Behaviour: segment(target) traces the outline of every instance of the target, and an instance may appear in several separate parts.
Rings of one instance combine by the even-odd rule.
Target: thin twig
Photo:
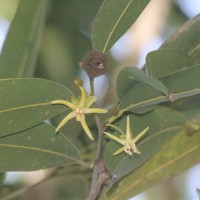
[[[100,161],[98,165],[98,179],[96,181],[94,189],[95,190],[91,190],[88,200],[94,200],[99,196],[101,189],[105,182],[107,182],[110,177],[109,173],[106,171],[105,166],[103,160],[100,160]]]
[[[103,133],[101,129],[101,124],[97,116],[95,116],[95,120],[97,124],[98,130],[98,140],[96,154],[95,160],[93,173],[92,180],[91,188],[89,198],[87,199],[91,200],[93,199],[92,197],[96,194],[96,190],[97,184],[99,173],[99,166],[101,155],[102,145],[103,137]]]
[[[90,80],[90,84],[91,96],[92,96],[96,95],[94,93],[94,79],[93,78],[89,78]]]
[[[95,160],[93,173],[91,187],[90,193],[88,199],[89,200],[95,200],[99,194],[100,192],[100,190],[103,184],[108,180],[109,176],[105,169],[103,161],[101,161],[101,157],[103,141],[104,137],[104,131],[102,125],[98,116],[96,114],[95,117],[95,121],[97,126],[98,132],[98,137],[96,155]],[[90,77],[90,81],[91,95],[94,95],[94,79],[91,79]]]
[[[200,189],[198,188],[196,189],[199,199],[200,200]]]

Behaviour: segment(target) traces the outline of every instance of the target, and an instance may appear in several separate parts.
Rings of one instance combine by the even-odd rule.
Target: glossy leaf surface
[[[140,83],[136,85],[133,86],[129,91],[125,94],[121,100],[120,109],[121,110],[127,111],[127,110],[135,112],[139,109],[150,106],[158,104],[163,102],[172,101],[186,97],[195,95],[200,94],[200,65],[196,65],[188,68],[185,68],[171,75],[160,78],[161,82],[166,86],[169,92],[169,97],[163,96],[160,92],[153,88],[145,84]],[[126,68],[121,71],[123,74],[125,70],[130,70],[130,68]],[[128,75],[125,79],[129,79],[129,72],[125,74]]]
[[[131,26],[137,19],[149,2],[149,0],[117,0],[119,1],[113,0],[104,0],[97,14],[93,25],[92,34],[92,40],[93,48],[96,50],[102,51],[102,52],[106,53],[114,44]]]
[[[118,90],[118,95],[121,97],[126,93],[127,89],[131,88],[135,86],[137,82],[144,83],[145,83],[148,85],[149,85],[167,96],[168,95],[168,91],[166,87],[164,86],[162,82],[157,79],[152,77],[145,74],[142,70],[135,67],[131,67],[133,68],[126,69],[128,70],[121,75],[119,75],[119,77],[117,81],[118,84],[117,85],[119,89]],[[121,93],[123,94],[120,94]]]
[[[3,136],[18,132],[43,122],[44,120],[49,119],[67,108],[65,106],[55,105],[51,105],[50,102],[51,100],[64,99],[68,99],[72,94],[67,88],[61,85],[54,82],[42,79],[32,78],[27,78],[23,79],[6,79],[0,80],[0,116],[0,136]]]
[[[154,51],[149,53],[146,58],[146,63],[147,69],[149,76],[151,76],[155,78],[158,78],[172,74],[187,67],[189,67],[195,64],[195,61],[186,53],[182,51],[174,49],[159,49],[161,50]]]
[[[25,0],[21,0],[18,7],[14,18],[9,29],[0,57],[0,78],[9,78],[33,76],[35,65],[38,50],[43,29],[44,25],[47,5],[47,0],[28,0],[30,1]]]
[[[171,36],[166,40],[161,47],[162,48],[172,48],[184,51],[185,52],[193,58],[197,64],[200,62],[200,38],[200,14],[188,21],[182,26]]]
[[[0,138],[0,150],[1,154],[0,159],[0,172],[9,171],[29,171],[43,169],[52,167],[56,167],[79,162],[81,158],[79,152],[73,144],[61,133],[55,134],[55,128],[47,124],[43,123],[35,127],[19,133],[4,137]]]

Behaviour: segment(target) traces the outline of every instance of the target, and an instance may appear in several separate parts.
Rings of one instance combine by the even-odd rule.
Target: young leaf
[[[24,131],[19,133],[4,137],[0,138],[0,154],[1,152],[0,161],[0,172],[11,171],[30,171],[55,167],[81,162],[80,153],[72,143],[61,133],[55,135],[55,128],[47,124],[43,123],[35,127]]]
[[[200,65],[197,65],[190,67],[182,69],[182,70],[170,75],[160,78],[160,80],[167,88],[169,92],[169,94],[174,94],[171,96],[175,98],[175,100],[178,99],[195,95],[200,94]],[[169,98],[163,95],[159,92],[153,88],[148,86],[145,84],[140,83],[139,85],[136,85],[125,94],[121,100],[120,106],[120,110],[124,111],[128,111],[137,112],[137,110],[143,108],[158,104],[163,102],[172,101],[172,100],[169,95]],[[125,68],[124,70],[128,69],[129,68]]]
[[[0,132],[0,136],[3,136],[18,132],[36,125],[48,119],[65,110],[66,110],[66,106],[55,105],[51,105],[49,101],[60,99],[64,100],[69,98],[73,94],[67,88],[61,85],[54,82],[42,79],[34,78],[26,78],[22,79],[6,79],[0,80]]]
[[[125,0],[121,1],[111,0],[104,0],[97,14],[93,25],[92,32],[92,40],[93,48],[96,50],[101,51],[105,54],[114,44],[131,26],[137,19],[149,2],[149,0]]]
[[[35,64],[41,36],[44,25],[47,5],[47,0],[28,0],[30,1],[25,0],[21,0],[18,7],[14,18],[8,32],[2,51],[0,57],[0,78],[8,78],[23,77],[32,76],[34,72]]]
[[[136,68],[138,67],[133,67],[133,68],[129,77],[129,79],[133,79],[133,80],[135,79],[140,82],[145,83],[153,87],[154,88],[167,96],[168,96],[168,91],[166,87],[164,86],[162,82],[157,79],[147,75],[140,69]]]
[[[185,120],[181,114],[170,109],[163,107],[159,107],[152,112],[142,115],[131,115],[131,128],[134,138],[138,132],[149,126],[149,129],[144,138],[136,145],[138,149],[141,153],[140,155],[136,155],[130,156],[124,153],[120,154],[116,156],[113,156],[113,152],[120,148],[119,144],[112,141],[107,144],[104,155],[106,165],[110,172],[115,176],[116,180],[118,180],[125,175],[138,168],[160,149],[162,146],[164,144],[177,133],[184,128],[182,126]],[[119,123],[120,129],[125,130],[125,123],[121,120]]]
[[[114,186],[112,190],[107,193],[107,198],[110,200],[124,199],[128,199],[140,193],[149,188],[149,185],[153,185],[167,179],[172,178],[178,174],[182,173],[182,172],[200,162],[200,156],[199,158],[200,150],[200,143],[199,145],[200,137],[200,132],[198,131],[193,135],[189,137],[184,133],[180,133],[175,136],[164,145],[162,147],[153,157],[132,173],[121,181],[120,184]],[[199,119],[195,121],[199,121]]]

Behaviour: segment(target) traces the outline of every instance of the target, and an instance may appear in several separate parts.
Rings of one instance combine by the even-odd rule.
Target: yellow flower
[[[88,136],[91,140],[95,140],[94,139],[90,130],[89,129],[85,119],[85,114],[96,113],[106,113],[107,111],[107,110],[99,108],[95,108],[91,107],[96,100],[96,97],[94,96],[88,96],[85,90],[82,86],[79,86],[81,92],[81,96],[80,99],[73,97],[71,97],[71,102],[64,100],[59,100],[51,101],[51,104],[61,104],[66,106],[73,110],[69,113],[60,123],[56,129],[56,132],[60,130],[70,119],[75,118],[77,122],[78,120],[81,124],[84,130]]]
[[[137,148],[136,146],[136,142],[146,133],[149,128],[149,127],[146,128],[141,132],[134,138],[133,139],[132,133],[130,127],[130,119],[128,115],[127,120],[126,134],[125,134],[117,127],[115,125],[109,124],[107,125],[114,128],[122,134],[119,138],[114,135],[107,132],[104,132],[107,136],[114,140],[124,146],[122,147],[115,152],[114,153],[113,155],[116,155],[124,151],[131,156],[133,153],[140,154],[140,152]]]

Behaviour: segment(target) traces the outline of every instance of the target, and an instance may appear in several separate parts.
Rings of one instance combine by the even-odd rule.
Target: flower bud
[[[92,51],[89,51],[87,55],[86,55],[81,63],[79,63],[80,67],[82,67],[85,71],[89,77],[89,78],[94,79],[96,77],[103,75],[107,72],[108,68],[108,57],[104,53],[94,50],[90,50]]]
[[[79,87],[79,86],[83,86],[83,81],[80,79],[74,79],[73,82],[75,85]]]

